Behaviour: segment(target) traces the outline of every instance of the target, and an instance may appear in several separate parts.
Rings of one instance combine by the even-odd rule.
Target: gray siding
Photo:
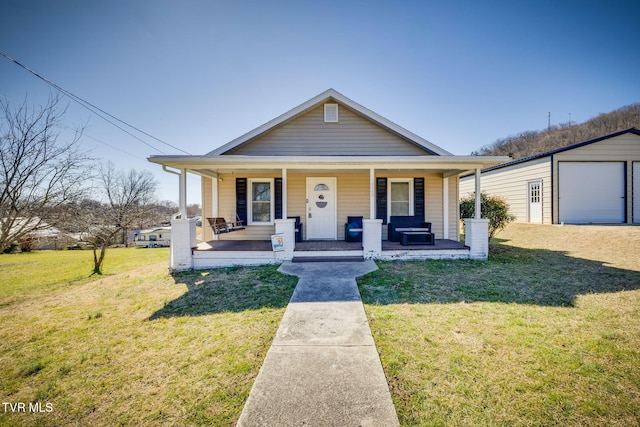
[[[276,156],[281,155],[375,155],[395,156],[402,155],[426,155],[431,154],[425,150],[387,130],[343,106],[339,104],[339,123],[324,123],[324,106],[320,105],[308,112],[248,142],[225,153],[232,155]]]

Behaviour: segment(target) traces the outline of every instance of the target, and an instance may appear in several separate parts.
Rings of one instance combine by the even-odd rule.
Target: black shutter
[[[425,185],[424,178],[420,177],[414,178],[414,216],[419,217],[421,221],[425,221]]]
[[[283,201],[282,186],[283,182],[282,178],[275,178],[274,181],[275,213],[274,211],[275,219],[282,219],[283,205]]]
[[[248,196],[247,187],[247,178],[236,178],[236,214],[241,221],[246,225],[247,223],[247,200]]]
[[[382,219],[384,225],[387,223],[387,178],[376,178],[376,219]]]

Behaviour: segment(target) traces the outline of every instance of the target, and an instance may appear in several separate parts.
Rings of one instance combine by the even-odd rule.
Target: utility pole
[[[551,114],[552,113],[548,112],[548,129],[550,129],[550,122]]]

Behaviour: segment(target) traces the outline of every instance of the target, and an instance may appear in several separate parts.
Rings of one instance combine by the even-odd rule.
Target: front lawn
[[[0,267],[3,273],[0,277],[0,372],[0,400],[15,405],[25,403],[26,412],[11,412],[11,406],[0,407],[0,425],[13,426],[59,425],[96,426],[130,425],[169,426],[202,425],[233,425],[238,418],[298,279],[276,273],[276,267],[237,268],[167,275],[168,253],[163,249],[115,249],[108,252],[104,276],[87,277],[91,271],[90,252],[44,252],[6,256],[0,254]]]
[[[538,226],[512,224],[492,243],[490,259],[486,262],[470,261],[380,262],[380,270],[358,280],[369,321],[402,425],[441,426],[628,426],[640,424],[640,227],[566,226]]]

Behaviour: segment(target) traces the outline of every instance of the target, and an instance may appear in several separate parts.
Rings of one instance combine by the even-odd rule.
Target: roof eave
[[[395,165],[399,167],[409,168],[410,167],[430,169],[434,168],[469,170],[487,167],[503,163],[511,159],[506,156],[398,156],[393,157],[389,156],[249,156],[229,155],[185,156],[178,155],[174,156],[152,156],[148,158],[150,162],[178,169],[223,168],[255,168],[267,166],[272,169],[285,168],[303,168],[307,166],[315,166],[345,169],[350,168],[364,169],[370,167]]]

